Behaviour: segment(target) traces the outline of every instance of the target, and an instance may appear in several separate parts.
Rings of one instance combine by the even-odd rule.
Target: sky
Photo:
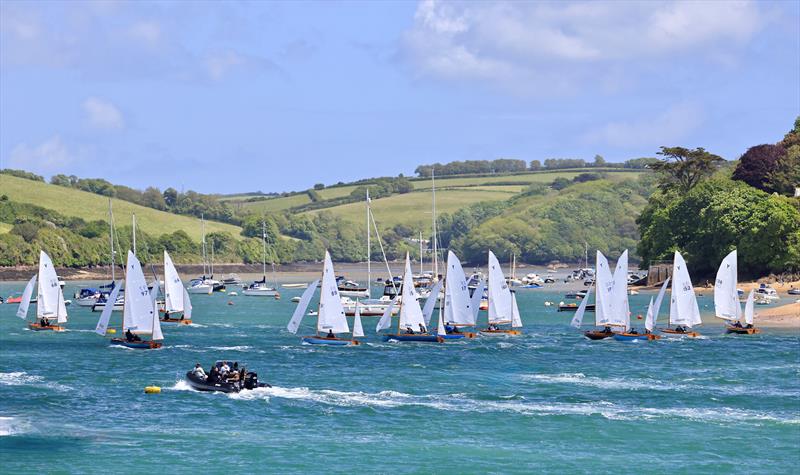
[[[581,158],[591,161],[597,153],[611,161],[654,155],[661,146],[703,147],[727,159],[737,159],[749,146],[779,141],[800,114],[800,1],[738,1],[440,2],[341,1],[253,2],[74,2],[0,1],[0,168],[22,168],[48,177],[58,173],[97,178],[139,188],[154,186],[213,193],[288,191],[375,176],[412,175],[417,165],[458,160]]]

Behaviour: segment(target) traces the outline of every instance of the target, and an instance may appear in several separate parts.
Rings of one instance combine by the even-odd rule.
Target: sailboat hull
[[[59,332],[64,331],[64,327],[57,325],[53,325],[43,326],[39,323],[30,323],[28,326],[29,329],[33,331],[55,331]]]
[[[173,323],[187,325],[193,324],[191,319],[169,318],[165,317],[160,319],[161,324],[162,323]]]
[[[358,341],[349,339],[329,338],[319,336],[306,336],[302,338],[302,342],[307,344],[318,345],[341,346],[356,346],[362,344]]]
[[[591,340],[600,340],[615,336],[614,335],[614,332],[599,331],[587,331],[583,333],[585,337]]]
[[[500,336],[520,336],[522,331],[510,329],[502,329],[494,330],[484,329],[480,331],[481,336],[495,337]]]
[[[387,334],[382,336],[382,341],[387,342],[392,340],[400,342],[420,342],[439,343],[443,343],[445,339],[444,336],[425,334]]]
[[[726,326],[726,333],[737,334],[756,334],[761,333],[759,329],[754,327],[748,328],[734,327],[730,326]]]
[[[645,341],[658,340],[661,336],[650,333],[651,334],[638,334],[622,333],[614,334],[613,338],[618,341],[636,341],[640,340]]]
[[[110,341],[111,345],[119,346],[123,346],[128,348],[137,349],[155,349],[160,348],[164,345],[160,342],[143,340],[130,342],[124,339],[119,338],[115,338]]]
[[[696,338],[700,336],[699,332],[689,331],[677,331],[673,329],[660,329],[661,333],[664,337],[671,338]]]

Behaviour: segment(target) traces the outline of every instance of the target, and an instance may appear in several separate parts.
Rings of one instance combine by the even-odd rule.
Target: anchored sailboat
[[[514,328],[521,328],[522,324],[516,300],[516,294],[510,290],[498,260],[493,252],[489,250],[488,257],[489,276],[488,281],[488,328],[480,330],[482,336],[521,335],[520,331]]]
[[[340,338],[335,334],[350,333],[350,329],[342,306],[341,299],[337,286],[334,269],[329,252],[326,250],[320,289],[320,297],[317,314],[317,335],[302,337],[303,343],[321,345],[349,346],[360,345],[359,341],[354,338],[363,335],[363,330],[358,334],[361,326],[360,321],[360,315],[357,310],[356,315],[357,322],[354,323],[353,339]],[[319,281],[315,281],[305,291],[287,327],[291,333],[296,333],[302,319]]]
[[[161,322],[188,324],[192,323],[191,316],[192,308],[189,295],[180,278],[171,258],[166,250],[164,250],[164,276],[165,312]],[[178,317],[175,315],[183,313]]]
[[[213,291],[213,285],[207,281],[206,276],[207,257],[206,254],[206,238],[204,218],[201,217],[202,234],[201,237],[202,252],[203,268],[203,276],[200,278],[190,279],[189,286],[187,289],[188,293],[193,294],[204,294],[211,295]]]
[[[129,250],[126,264],[125,287],[124,291],[125,301],[123,312],[122,328],[125,333],[124,338],[113,338],[110,344],[139,349],[151,349],[160,348],[164,339],[158,317],[158,305],[154,297],[149,290],[139,261],[133,252]],[[110,316],[103,320],[107,312],[104,311],[98,324],[98,328],[103,326],[107,327]],[[151,335],[151,340],[142,339],[142,335]]]
[[[39,268],[38,274],[33,276],[26,286],[16,314],[19,318],[26,319],[34,285],[36,284],[38,275],[37,308],[36,321],[29,323],[28,327],[32,330],[37,331],[49,330],[56,331],[64,331],[63,325],[67,322],[67,312],[62,290],[51,259],[44,251],[40,251]],[[50,320],[55,319],[55,324]]]
[[[698,337],[700,333],[690,330],[695,326],[700,325],[702,322],[694,290],[685,260],[679,252],[675,250],[674,257],[672,283],[672,292],[670,302],[670,311],[668,328],[661,329],[662,335],[670,337]]]
[[[425,326],[425,319],[416,297],[413,282],[413,276],[411,268],[409,255],[407,253],[405,265],[405,271],[403,276],[402,293],[399,304],[400,306],[397,332],[392,334],[382,334],[382,341],[415,342],[435,342],[440,343],[444,341],[445,334],[441,318],[441,313],[437,334],[431,334]],[[391,324],[391,304],[377,326],[376,331],[389,328]],[[435,298],[432,294],[431,298]]]
[[[279,298],[280,296],[276,286],[270,286],[267,284],[266,269],[266,231],[265,222],[262,220],[262,243],[263,247],[262,252],[262,280],[251,283],[247,288],[243,290],[243,294],[247,296],[263,296]],[[274,263],[273,265],[273,272],[274,270]]]

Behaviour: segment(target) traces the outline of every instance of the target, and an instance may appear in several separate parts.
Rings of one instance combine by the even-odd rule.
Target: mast
[[[420,276],[422,276],[423,272],[423,246],[422,242],[423,240],[422,231],[420,231],[419,234],[419,253],[420,259],[419,263],[420,271]]]
[[[135,214],[136,213],[132,214],[132,245],[133,253],[136,254],[136,219]]]
[[[209,263],[210,265],[210,272],[212,279],[214,272],[213,268],[214,254],[214,240],[212,240],[210,244],[211,248],[211,255]]]
[[[203,270],[203,277],[205,280],[206,272],[206,249],[205,228],[204,217],[201,213],[202,236],[202,248]]]
[[[433,243],[433,262],[434,280],[438,279],[438,265],[437,232],[436,209],[435,180],[435,167],[431,169],[432,189],[432,221]]]
[[[588,268],[588,242],[585,242],[585,253],[584,268]]]
[[[369,194],[369,189],[367,186],[366,191],[366,210],[367,246],[367,253],[366,257],[367,265],[367,286],[366,284],[369,299],[371,297],[370,293],[371,287],[371,243],[370,239],[371,235],[370,226],[371,204],[371,200]]]
[[[115,260],[114,239],[113,220],[112,201],[109,197],[109,218],[110,238],[111,260],[111,270],[112,282],[115,282]]]
[[[266,221],[262,220],[262,242],[263,246],[262,253],[262,270],[264,283],[266,283],[266,233],[265,222]]]

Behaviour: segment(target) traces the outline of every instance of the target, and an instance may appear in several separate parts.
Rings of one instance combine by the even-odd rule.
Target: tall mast
[[[114,241],[113,220],[112,201],[109,197],[109,219],[110,237],[111,259],[111,270],[112,282],[116,281],[115,280],[115,258]]]
[[[205,228],[204,217],[201,213],[202,236],[201,240],[202,242],[202,248],[203,270],[203,277],[205,280],[206,272],[206,249]]]
[[[211,254],[209,262],[210,266],[210,270],[209,271],[211,275],[212,279],[214,272],[213,268],[214,254],[214,240],[212,240],[210,244],[211,250]]]
[[[422,245],[423,240],[422,231],[420,231],[419,234],[419,255],[420,276],[422,276],[423,272],[423,243]]]
[[[588,242],[585,242],[585,263],[584,268],[588,268]]]
[[[136,213],[132,214],[132,249],[134,254],[136,254],[136,219],[135,214]]]
[[[435,168],[432,168],[431,172],[432,186],[432,220],[433,242],[433,262],[434,280],[438,279],[438,257],[437,240],[438,242],[437,233],[436,208],[435,181]]]
[[[266,221],[262,220],[262,241],[263,245],[262,254],[262,270],[264,282],[266,283],[266,237],[265,222]]]
[[[366,257],[367,265],[367,272],[368,274],[366,288],[369,295],[371,289],[371,243],[370,238],[371,234],[370,227],[371,203],[368,186],[366,192],[366,210],[367,246],[367,253]],[[372,296],[368,295],[368,299]]]

